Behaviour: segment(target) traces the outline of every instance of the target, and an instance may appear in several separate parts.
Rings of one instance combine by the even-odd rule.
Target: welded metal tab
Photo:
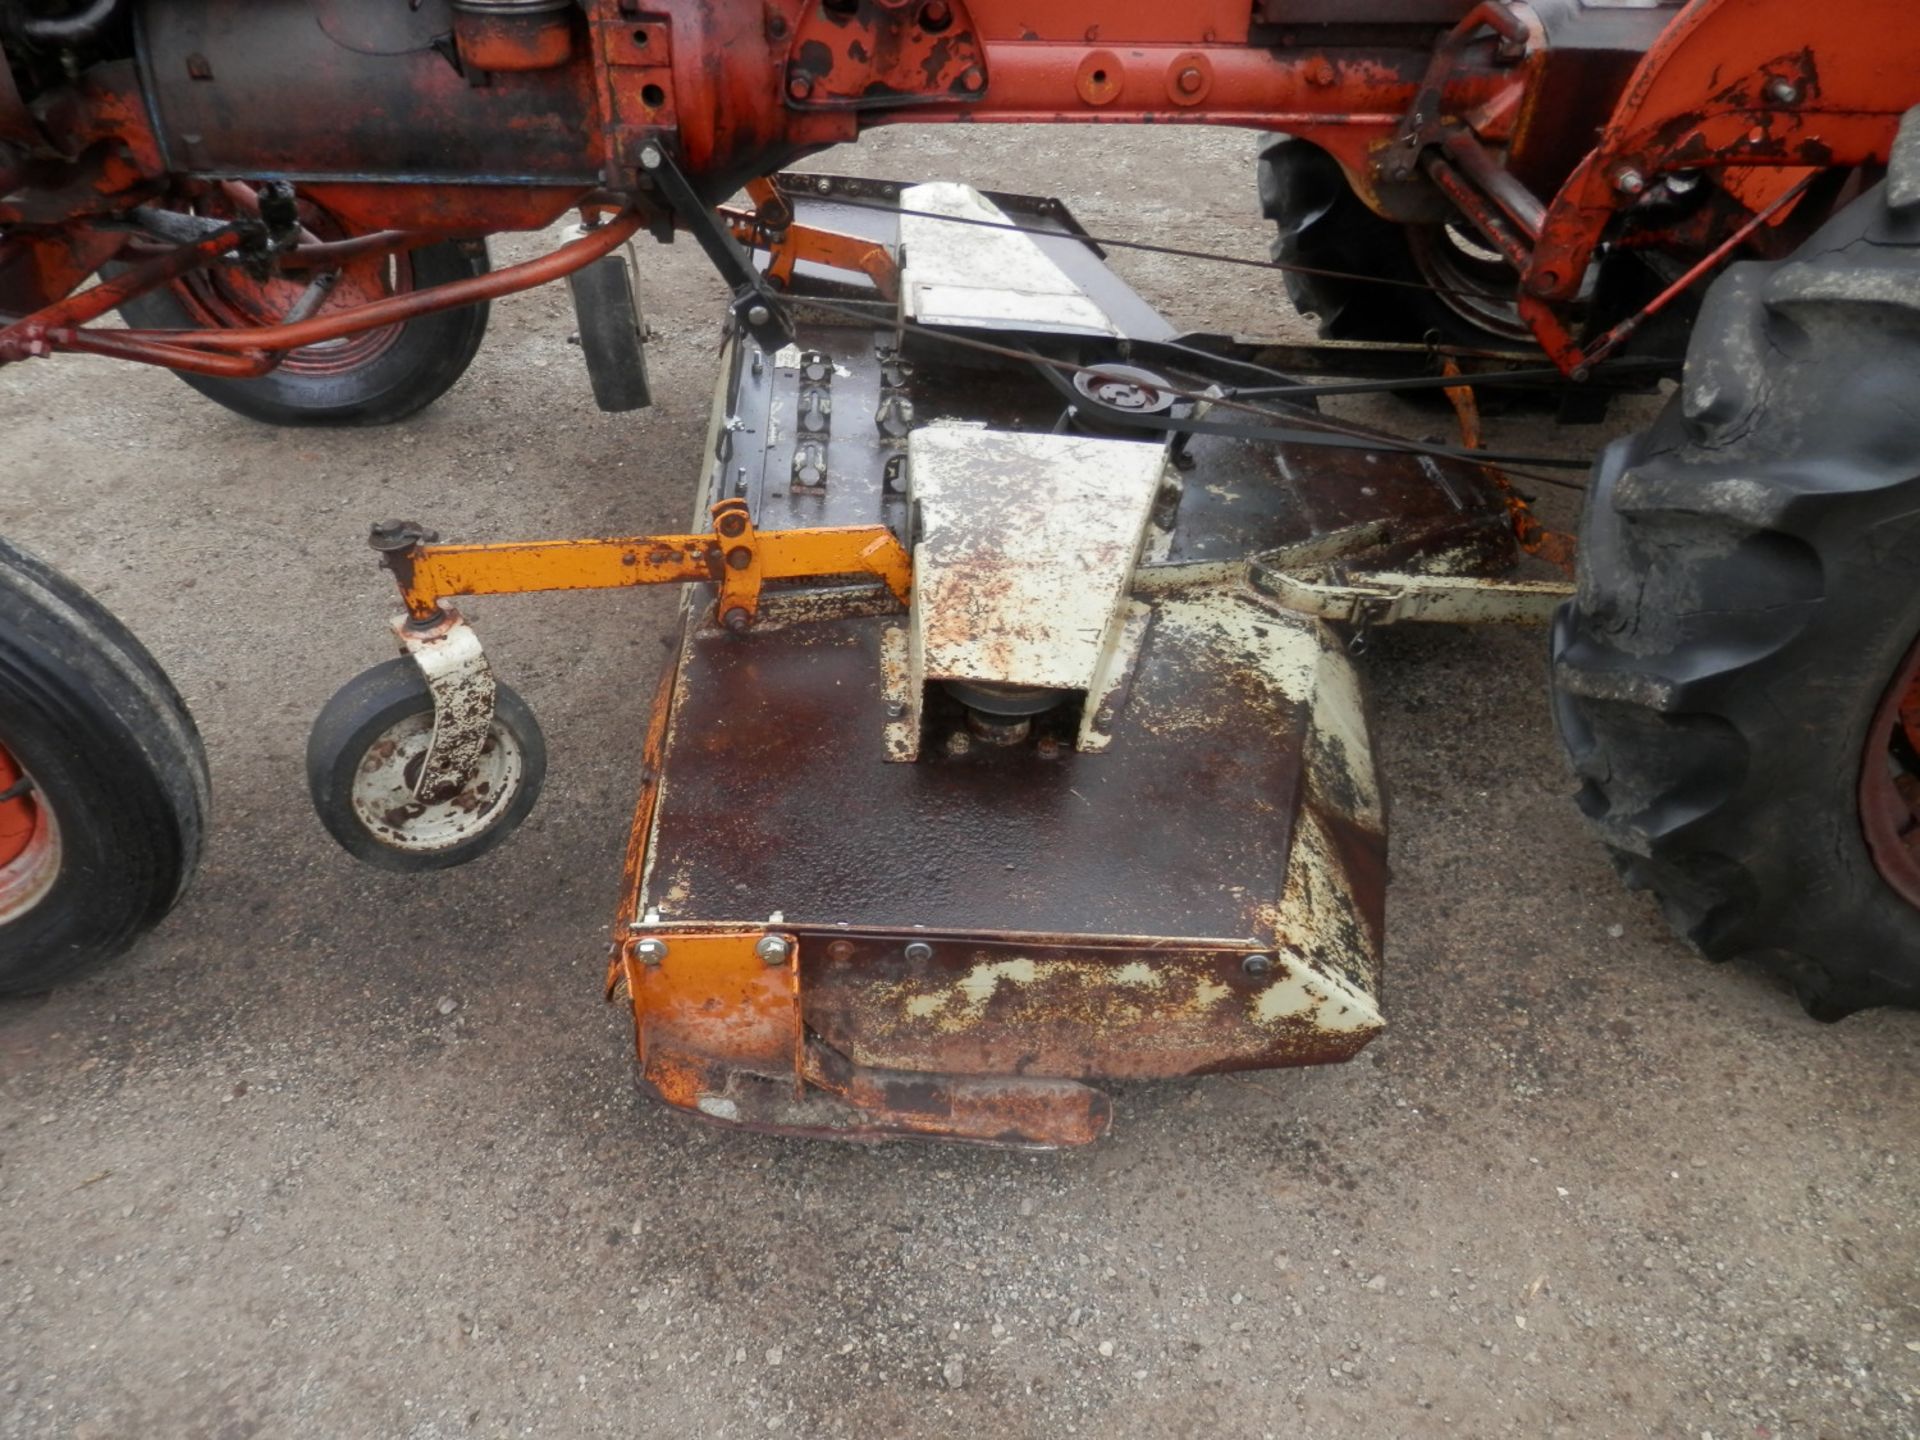
[[[1028,234],[989,227],[1012,224],[1004,212],[971,187],[947,181],[911,186],[900,195],[899,239],[903,248],[902,299],[905,315],[926,324],[1120,335],[1114,321]],[[952,219],[987,222],[983,224],[953,224]]]

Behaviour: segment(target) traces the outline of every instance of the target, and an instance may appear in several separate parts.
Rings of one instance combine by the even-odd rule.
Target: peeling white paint
[[[899,235],[904,262],[901,277],[904,314],[927,324],[1059,331],[1117,336],[1122,333],[1110,316],[1073,281],[1030,236],[1018,231],[949,223],[954,218],[1010,225],[1007,215],[970,186],[951,182],[936,182],[907,187],[900,195]]]
[[[1260,992],[1254,1000],[1254,1018],[1260,1023],[1270,1025],[1283,1020],[1307,1020],[1317,1028],[1332,1033],[1347,1034],[1382,1028],[1383,1021],[1373,998],[1330,975],[1314,970],[1300,957],[1288,957],[1287,972]]]
[[[1165,461],[1161,445],[1081,436],[940,428],[915,430],[909,441],[912,494],[921,518],[911,613],[919,681],[958,680],[1059,690],[1092,691],[1101,661],[1130,612],[1127,593]]]

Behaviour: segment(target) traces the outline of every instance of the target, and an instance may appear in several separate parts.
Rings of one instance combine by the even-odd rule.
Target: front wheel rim
[[[197,328],[234,329],[281,324],[306,287],[305,279],[278,277],[257,280],[241,267],[222,264],[183,277],[171,286],[172,293],[188,310]],[[371,363],[397,344],[406,326],[395,323],[287,352],[275,369],[284,376],[327,377],[353,372]],[[315,318],[414,290],[415,284],[411,256],[402,250],[390,256],[367,258],[344,265]],[[352,232],[328,212],[303,199],[299,203],[301,223],[324,243],[352,238]],[[233,218],[232,207],[213,197],[197,202],[194,212],[210,218]]]
[[[51,806],[6,745],[0,743],[0,794],[11,794],[12,798],[0,802],[0,926],[10,924],[38,905],[50,891],[60,871],[62,852],[59,824]]]

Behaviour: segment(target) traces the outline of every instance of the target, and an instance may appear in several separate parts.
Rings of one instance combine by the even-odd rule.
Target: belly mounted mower
[[[779,1130],[1061,1146],[1098,1137],[1109,1116],[1099,1081],[1345,1060],[1379,1033],[1386,825],[1352,653],[1375,625],[1550,622],[1555,710],[1585,810],[1622,867],[1707,957],[1757,956],[1822,1017],[1920,997],[1920,118],[1920,19],[1906,0],[1194,0],[0,0],[0,364],[71,351],[169,367],[235,410],[275,420],[389,420],[433,399],[472,357],[488,299],[566,277],[596,398],[609,410],[647,403],[634,241],[692,239],[730,288],[728,334],[686,534],[457,542],[409,520],[371,530],[401,596],[396,659],[347,683],[312,730],[308,778],[325,827],[366,862],[416,872],[462,863],[501,842],[533,806],[546,767],[539,727],[454,606],[460,596],[680,584],[681,634],[645,711],[646,750],[605,988],[632,1006],[643,1085],[705,1117]],[[1281,278],[1321,334],[1303,345],[1180,332],[1102,263],[1108,248],[1054,198],[803,174],[793,165],[878,123],[1226,124],[1271,133],[1258,174]],[[1550,401],[1571,417],[1667,379],[1679,382],[1661,419],[1598,457],[1577,542],[1538,521],[1524,496],[1553,460],[1480,447],[1474,397]],[[103,824],[45,726],[41,691],[0,665],[0,822],[45,813],[73,838]],[[120,942],[63,940],[43,881],[0,892],[0,984],[22,989]],[[1425,444],[1323,415],[1319,396],[1375,388],[1452,399],[1462,444]],[[544,258],[491,270],[485,238],[573,218]]]

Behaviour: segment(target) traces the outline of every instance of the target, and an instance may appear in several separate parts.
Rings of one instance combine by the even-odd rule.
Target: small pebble
[[[458,1002],[451,997],[443,996],[438,1002],[437,1007],[438,1013],[443,1016],[451,1016],[458,1008]]]
[[[784,1356],[783,1347],[775,1346],[767,1349],[765,1357],[768,1366],[780,1366],[783,1362]]]
[[[1377,1292],[1385,1291],[1387,1283],[1384,1274],[1377,1274],[1365,1282],[1365,1288]]]
[[[1115,1352],[1115,1343],[1109,1339],[1099,1342],[1098,1352],[1102,1358],[1111,1358]]]
[[[964,1366],[962,1356],[952,1354],[946,1361],[942,1368],[943,1379],[948,1388],[955,1389],[961,1388],[964,1382]]]

